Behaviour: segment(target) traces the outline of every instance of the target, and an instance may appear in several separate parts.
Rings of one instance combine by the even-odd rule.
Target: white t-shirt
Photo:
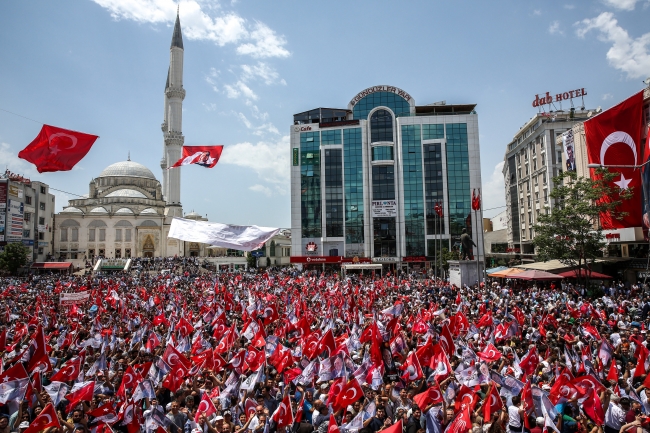
[[[625,424],[625,411],[621,407],[614,403],[610,401],[608,408],[605,414],[605,425],[611,428],[618,430]]]
[[[521,429],[521,418],[519,412],[519,407],[515,406],[509,406],[508,408],[509,422],[509,426]]]

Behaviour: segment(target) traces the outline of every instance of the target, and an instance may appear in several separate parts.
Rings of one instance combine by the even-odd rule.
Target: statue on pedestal
[[[477,246],[472,239],[467,233],[466,228],[462,228],[462,233],[460,238],[461,248],[461,260],[473,260],[472,245],[477,248]]]

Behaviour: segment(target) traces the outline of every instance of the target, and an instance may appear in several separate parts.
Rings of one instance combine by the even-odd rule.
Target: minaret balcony
[[[165,94],[169,99],[174,98],[179,98],[182,100],[185,98],[186,92],[182,87],[169,87],[165,90]]]

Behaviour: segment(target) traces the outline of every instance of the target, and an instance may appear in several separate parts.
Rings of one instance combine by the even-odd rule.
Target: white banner
[[[253,226],[241,226],[191,220],[180,218],[173,218],[168,237],[178,239],[183,241],[203,243],[222,248],[226,248],[244,251],[252,251],[260,248],[267,241],[279,232],[280,228],[273,228]]]
[[[382,201],[372,201],[371,204],[372,218],[384,217],[397,217],[397,205],[396,200],[384,200]]]
[[[87,290],[83,292],[73,293],[62,293],[60,296],[60,305],[66,305],[79,304],[84,302],[89,299],[90,294]]]

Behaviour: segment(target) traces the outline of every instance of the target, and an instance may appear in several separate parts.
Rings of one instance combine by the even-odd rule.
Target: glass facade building
[[[465,228],[479,246],[474,251],[482,260],[482,215],[471,209],[472,190],[480,191],[481,183],[477,112],[474,104],[449,105],[442,103],[418,106],[407,92],[393,86],[373,86],[359,93],[351,100],[346,109],[318,108],[295,115],[290,137],[291,147],[292,250],[294,262],[304,264],[339,263],[359,259],[399,266],[427,267],[442,250],[458,249],[461,231]],[[442,217],[435,210],[442,209]]]

